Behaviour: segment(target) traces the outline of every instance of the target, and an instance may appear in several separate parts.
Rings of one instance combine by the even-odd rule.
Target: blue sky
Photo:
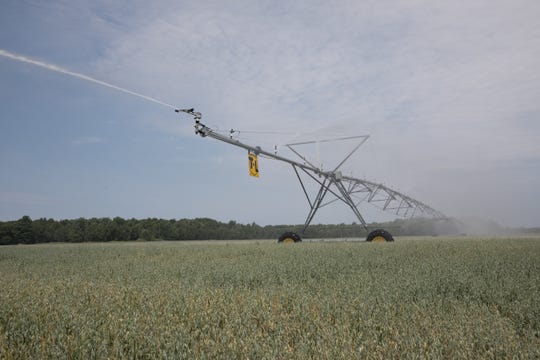
[[[25,1],[4,0],[0,14],[0,49],[95,78],[182,107],[193,107],[202,112],[206,123],[222,130],[269,131],[288,133],[259,136],[245,132],[246,141],[268,147],[290,141],[369,133],[371,137],[345,167],[346,173],[389,185],[452,216],[482,218],[513,226],[540,226],[540,70],[540,4],[537,0],[452,2],[412,1],[298,1],[290,4],[272,1]],[[261,179],[249,178],[245,151],[213,140],[195,137],[190,118],[176,115],[170,108],[93,83],[0,56],[0,220],[11,220],[22,216],[64,218],[90,217],[183,218],[204,217],[262,224],[303,223],[309,206],[289,165],[261,158]],[[356,221],[353,214],[340,205],[324,208],[313,222],[336,223]],[[320,154],[322,163],[336,162],[344,146],[305,150]],[[388,219],[370,207],[360,208],[368,221]]]

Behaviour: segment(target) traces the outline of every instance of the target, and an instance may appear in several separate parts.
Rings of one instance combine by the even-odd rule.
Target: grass
[[[389,244],[376,244],[343,242],[279,245],[274,242],[187,243],[171,242],[143,243],[69,244],[0,247],[0,358],[327,358],[540,358],[540,238],[515,239],[409,239]]]

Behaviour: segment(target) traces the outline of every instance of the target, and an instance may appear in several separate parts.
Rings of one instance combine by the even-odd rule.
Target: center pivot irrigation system
[[[442,219],[446,218],[442,213],[423,203],[397,191],[378,183],[343,175],[339,169],[358,149],[368,138],[368,136],[353,136],[329,140],[323,140],[318,142],[341,140],[358,140],[357,144],[333,170],[326,171],[310,162],[293,147],[317,142],[316,141],[292,143],[286,145],[292,152],[300,158],[302,162],[277,155],[277,152],[266,151],[259,146],[253,146],[242,142],[232,137],[233,129],[230,136],[221,134],[201,123],[202,114],[191,109],[174,109],[178,113],[182,112],[193,116],[195,123],[195,133],[203,137],[210,137],[247,150],[249,159],[250,175],[258,177],[258,164],[257,155],[263,155],[272,159],[282,161],[291,165],[299,181],[310,207],[310,209],[300,234],[292,232],[286,232],[279,237],[278,242],[283,243],[299,242],[319,209],[337,201],[342,201],[351,209],[368,234],[366,241],[371,242],[378,242],[393,241],[392,235],[384,229],[375,229],[370,231],[366,222],[358,209],[360,203],[366,202],[375,206],[382,210],[404,217],[424,216],[436,219]],[[304,173],[319,185],[319,189],[314,197],[309,195],[300,173]],[[334,199],[322,202],[329,193],[333,195]]]
[[[389,232],[382,229],[377,229],[370,231],[358,208],[359,203],[366,202],[386,211],[405,217],[424,216],[439,219],[446,218],[443,214],[425,204],[399,192],[380,184],[343,175],[339,169],[367,139],[369,136],[355,136],[329,140],[295,143],[286,145],[302,162],[293,160],[262,149],[258,146],[249,145],[232,138],[233,129],[230,136],[222,135],[200,122],[202,118],[201,114],[193,109],[178,109],[172,105],[151,97],[54,65],[33,59],[0,49],[0,56],[36,66],[94,83],[174,109],[178,113],[183,112],[193,116],[195,123],[195,133],[203,137],[209,137],[246,149],[248,153],[250,168],[250,175],[258,177],[258,155],[263,155],[269,158],[285,162],[291,165],[300,183],[309,204],[310,210],[301,232],[302,236],[315,215],[320,208],[340,200],[349,206],[362,225],[368,233],[367,241],[393,241],[393,237]],[[310,162],[293,147],[295,146],[335,140],[358,140],[358,143],[332,171],[326,171]],[[319,189],[315,197],[310,197],[299,172],[304,173],[320,185]],[[301,242],[301,236],[293,232],[287,232],[279,237],[279,242]],[[329,193],[335,197],[331,200],[322,202]]]

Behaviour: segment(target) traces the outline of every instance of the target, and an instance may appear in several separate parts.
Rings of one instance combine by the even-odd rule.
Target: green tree
[[[16,222],[14,230],[14,237],[17,243],[30,244],[35,243],[35,239],[32,227],[32,221],[30,217],[25,215],[20,219]]]
[[[14,222],[7,222],[5,223],[0,223],[0,245],[12,245],[17,244],[17,243],[13,235],[14,226]]]

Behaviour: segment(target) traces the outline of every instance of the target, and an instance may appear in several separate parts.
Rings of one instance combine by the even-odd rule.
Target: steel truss
[[[302,230],[302,235],[310,224],[319,209],[341,200],[350,208],[364,228],[369,231],[367,224],[357,207],[361,204],[366,202],[384,211],[390,212],[398,216],[405,217],[423,216],[438,219],[445,219],[445,215],[422,202],[379,183],[343,175],[339,169],[359,148],[368,138],[368,136],[355,136],[318,141],[322,142],[340,140],[352,140],[357,139],[358,143],[332,171],[325,171],[314,165],[295,148],[295,146],[314,143],[314,141],[289,144],[286,146],[303,161],[301,162],[277,155],[276,153],[267,151],[258,146],[249,145],[227,136],[218,133],[200,122],[202,115],[192,109],[177,109],[176,112],[184,112],[193,116],[195,120],[195,133],[203,137],[210,137],[237,146],[257,155],[261,154],[272,159],[285,162],[292,166],[308,202],[310,209]],[[302,178],[301,173],[306,175],[318,184],[319,188],[314,198],[309,196],[308,191]],[[323,202],[328,194],[334,195],[332,199]]]

